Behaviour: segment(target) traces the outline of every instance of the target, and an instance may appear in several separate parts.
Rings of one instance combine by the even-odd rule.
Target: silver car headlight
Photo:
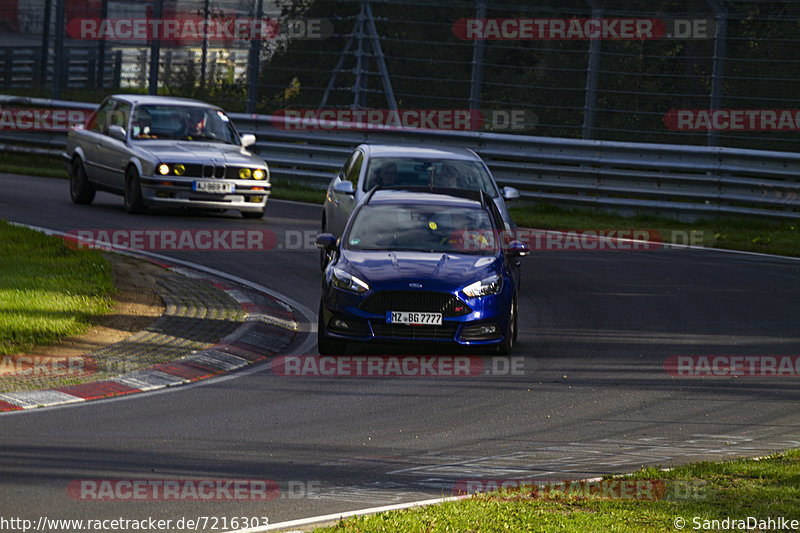
[[[335,267],[332,273],[332,283],[335,287],[352,292],[361,293],[369,290],[369,285],[360,279],[348,273],[341,268]]]
[[[502,277],[496,274],[466,286],[462,291],[466,295],[471,298],[497,294],[502,290],[503,282]]]

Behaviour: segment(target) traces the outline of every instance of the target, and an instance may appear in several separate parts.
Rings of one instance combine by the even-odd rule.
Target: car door
[[[129,150],[126,142],[110,136],[108,130],[109,126],[121,126],[127,132],[131,110],[131,106],[128,102],[116,101],[114,108],[108,115],[107,124],[97,146],[97,160],[104,178],[104,184],[110,188],[120,191],[124,191],[124,174],[129,155]]]
[[[357,203],[358,191],[358,180],[364,160],[364,154],[361,150],[357,149],[346,162],[329,191],[332,205],[331,216],[328,222],[328,230],[338,237],[342,235],[345,226]],[[339,192],[335,190],[336,184],[347,181],[352,183],[354,193],[349,193]]]
[[[102,143],[107,131],[107,124],[112,111],[116,103],[114,99],[106,99],[98,108],[90,118],[85,128],[80,133],[81,142],[80,145],[84,154],[84,166],[88,178],[93,182],[106,185],[108,181],[104,167],[101,163],[99,154]]]

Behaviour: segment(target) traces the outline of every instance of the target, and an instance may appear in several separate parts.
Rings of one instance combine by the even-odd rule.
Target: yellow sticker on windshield
[[[439,227],[437,225],[434,221],[430,221],[429,224],[428,224],[431,230],[435,230]]]

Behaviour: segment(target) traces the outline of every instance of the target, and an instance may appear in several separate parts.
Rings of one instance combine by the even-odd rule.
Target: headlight
[[[249,179],[251,176],[251,170],[248,168],[241,168],[239,171],[239,177],[242,179]]]
[[[464,294],[472,298],[485,296],[499,293],[502,288],[502,277],[499,275],[494,275],[469,285],[462,290]]]
[[[161,163],[158,167],[158,171],[161,175],[165,175],[169,174],[170,170],[170,169],[169,165]]]
[[[186,170],[186,169],[185,165],[181,164],[176,164],[173,168],[175,175],[180,176],[184,174]]]
[[[265,174],[264,170],[260,169],[255,169],[253,172],[253,178],[257,180],[261,180],[265,178]]]
[[[334,268],[332,275],[332,284],[336,287],[345,290],[358,293],[362,293],[370,289],[369,288],[368,284],[356,277],[339,268]]]

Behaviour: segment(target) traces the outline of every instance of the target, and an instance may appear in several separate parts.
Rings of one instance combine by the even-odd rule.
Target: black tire
[[[241,214],[243,218],[248,219],[262,219],[266,211],[262,210],[260,211],[241,211]]]
[[[515,294],[512,304],[510,313],[508,331],[507,331],[503,342],[498,348],[498,353],[501,355],[511,355],[518,335],[518,308],[517,297]]]
[[[70,168],[70,194],[72,202],[78,204],[90,204],[93,200],[95,196],[96,190],[94,186],[88,179],[82,161],[77,157],[73,159]]]
[[[340,355],[344,354],[347,346],[347,343],[343,341],[331,339],[325,334],[325,325],[323,321],[322,305],[320,305],[318,316],[318,350],[319,354],[328,356],[333,355]]]
[[[134,167],[129,167],[125,176],[124,203],[126,211],[133,214],[140,214],[146,212],[146,207],[142,198],[141,187],[138,172]]]

